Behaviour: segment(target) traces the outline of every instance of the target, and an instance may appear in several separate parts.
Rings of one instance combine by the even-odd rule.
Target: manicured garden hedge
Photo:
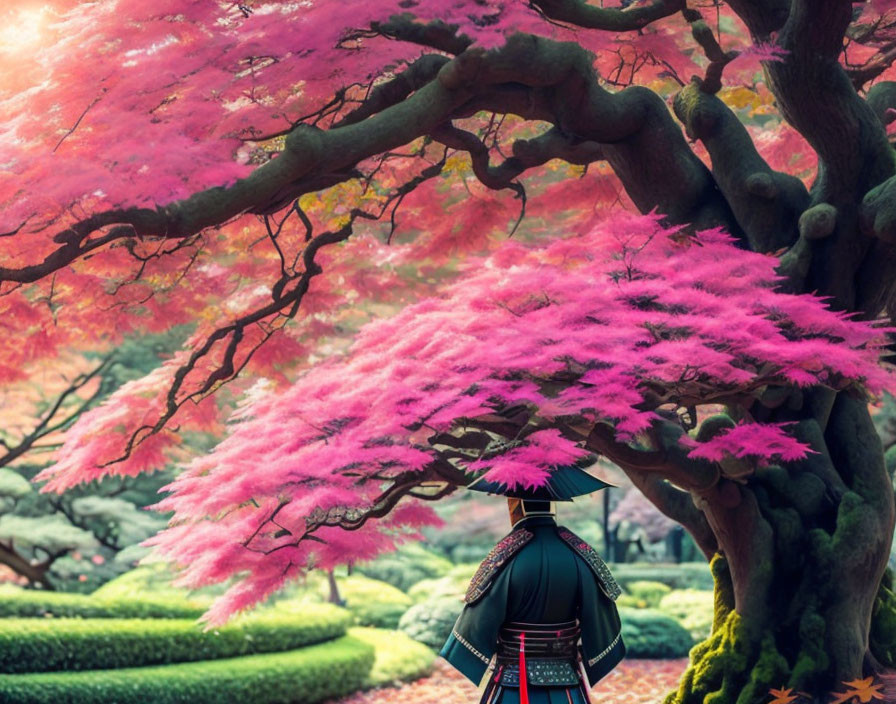
[[[703,640],[710,635],[713,621],[714,609],[714,595],[712,591],[687,589],[672,591],[661,599],[656,608],[660,611],[672,617],[691,633],[692,637],[698,640]]]
[[[707,562],[692,562],[675,564],[631,563],[613,563],[609,565],[612,573],[617,582],[624,588],[633,581],[649,581],[660,582],[667,585],[673,589],[682,589],[691,588],[711,591],[714,587],[714,581]]]
[[[299,614],[264,612],[239,619],[220,628],[206,632],[195,622],[186,620],[110,619],[16,619],[0,620],[0,672],[13,673],[64,670],[96,670],[225,658],[243,655],[285,651],[336,638],[345,634],[352,618],[345,610],[325,604],[310,604]]]
[[[430,579],[440,577],[449,572],[453,566],[450,561],[434,552],[416,543],[401,546],[396,552],[384,555],[371,562],[359,564],[355,569],[361,574],[388,583],[405,592],[413,585],[424,579]]]
[[[687,656],[694,642],[689,632],[671,617],[653,609],[636,609],[620,607],[619,612],[622,623],[622,636],[629,658],[675,658]]]
[[[355,638],[345,636],[335,640],[289,652],[163,666],[82,672],[0,675],[0,702],[7,704],[233,704],[311,704],[357,691],[362,687],[374,662],[374,652],[371,646]]]
[[[398,629],[412,638],[436,650],[440,649],[450,634],[451,630],[464,606],[463,602],[458,597],[436,597],[421,602],[410,608],[400,620]]]
[[[207,609],[207,605],[185,599],[160,598],[156,597],[103,599],[88,595],[30,590],[2,587],[0,591],[0,618],[24,618],[47,617],[74,618],[136,618],[177,619],[198,618]]]
[[[671,592],[671,588],[667,585],[661,582],[642,580],[635,580],[628,583],[625,588],[625,592],[637,601],[637,606],[641,608],[649,608],[656,607],[662,598]]]
[[[405,593],[389,584],[360,575],[337,578],[337,583],[341,598],[345,600],[345,607],[353,614],[358,625],[390,629],[396,628],[402,616],[412,604],[411,600]]]

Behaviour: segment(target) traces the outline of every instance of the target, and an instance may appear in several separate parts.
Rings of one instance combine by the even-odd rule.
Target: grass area
[[[349,629],[349,634],[374,648],[376,660],[364,684],[364,688],[387,686],[400,682],[413,680],[431,673],[436,654],[432,650],[401,632],[367,627],[356,627]]]

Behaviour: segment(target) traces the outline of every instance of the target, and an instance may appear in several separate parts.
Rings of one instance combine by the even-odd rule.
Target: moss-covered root
[[[749,636],[739,615],[732,611],[727,616],[719,629],[713,632],[709,638],[696,646],[690,652],[691,662],[679,684],[678,690],[669,694],[665,700],[665,704],[753,704],[766,699],[769,689],[787,680],[790,673],[787,663],[777,650],[772,633],[766,634],[757,642]]]
[[[869,649],[878,662],[888,668],[896,668],[896,594],[893,583],[893,571],[888,567],[885,572],[873,607],[871,625],[869,636]]]
[[[743,622],[740,615],[733,610],[733,594],[729,570],[724,557],[717,553],[709,563],[716,582],[713,629],[709,638],[693,647],[690,652],[690,664],[679,684],[678,690],[670,693],[665,700],[665,704],[753,704],[766,699],[769,689],[787,681],[790,671],[786,659],[778,652],[772,632],[757,636]]]

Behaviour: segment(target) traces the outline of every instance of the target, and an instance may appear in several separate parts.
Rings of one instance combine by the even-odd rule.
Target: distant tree
[[[165,516],[143,509],[158,500],[158,489],[174,477],[170,471],[125,478],[109,478],[83,485],[63,495],[40,494],[30,481],[47,463],[52,451],[59,448],[61,435],[81,414],[94,407],[123,383],[146,375],[180,344],[185,334],[177,329],[167,334],[126,341],[116,352],[98,362],[94,359],[69,360],[48,376],[61,377],[53,386],[53,395],[48,397],[46,388],[40,383],[24,383],[8,388],[3,395],[6,426],[2,430],[0,461],[0,562],[30,585],[48,589],[88,590],[133,566],[133,562],[148,551],[138,545],[165,525]],[[87,373],[77,373],[77,367],[89,367]]]

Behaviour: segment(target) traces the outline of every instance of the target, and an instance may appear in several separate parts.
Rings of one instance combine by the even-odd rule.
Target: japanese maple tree
[[[892,634],[881,629],[896,607],[886,567],[894,526],[894,493],[867,404],[894,384],[881,358],[893,330],[878,323],[896,318],[896,161],[886,130],[896,114],[896,82],[891,82],[896,10],[888,0],[730,0],[725,4],[667,0],[600,7],[578,0],[398,0],[216,3],[184,0],[60,3],[9,10],[3,37],[0,101],[8,118],[0,128],[0,322],[0,380],[12,383],[63,350],[116,345],[125,335],[191,324],[195,332],[170,360],[81,417],[43,480],[55,492],[98,477],[148,472],[183,453],[182,430],[220,431],[234,403],[227,436],[211,454],[190,460],[159,507],[175,512],[171,526],[153,541],[192,585],[235,579],[207,617],[213,624],[256,602],[304,570],[375,555],[434,519],[427,505],[482,474],[509,484],[539,484],[554,467],[595,451],[617,464],[661,511],[685,527],[712,563],[717,587],[715,627],[669,702],[758,701],[774,686],[820,694],[890,665]]]

